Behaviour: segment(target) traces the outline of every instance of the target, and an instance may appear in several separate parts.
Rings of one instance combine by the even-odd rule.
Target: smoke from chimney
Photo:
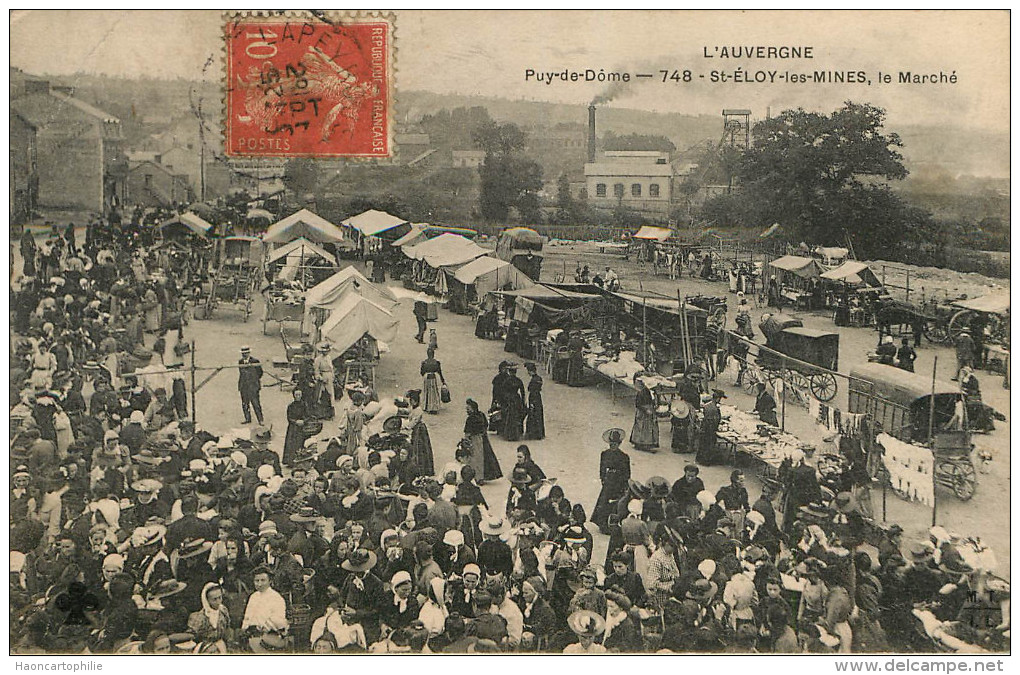
[[[596,159],[596,144],[597,140],[596,133],[596,108],[594,104],[588,106],[588,134],[587,141],[588,163],[594,163]]]

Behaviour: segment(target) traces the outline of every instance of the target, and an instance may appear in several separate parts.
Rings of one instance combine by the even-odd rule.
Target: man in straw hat
[[[605,621],[603,617],[589,610],[580,610],[571,614],[567,620],[568,626],[578,637],[578,642],[568,646],[563,650],[563,654],[596,654],[607,653],[606,648],[596,642],[596,638],[605,632]]]
[[[615,510],[616,503],[626,492],[631,473],[630,458],[620,447],[625,437],[625,431],[620,428],[606,429],[602,436],[603,440],[610,446],[601,453],[599,478],[602,485],[591,519],[599,528],[603,534],[608,534],[608,518]]]
[[[322,341],[316,347],[316,355],[313,361],[313,367],[316,385],[316,393],[311,404],[317,407],[322,401],[322,395],[326,394],[328,418],[332,419],[334,412],[334,394],[335,370],[330,354],[331,346],[328,342]]]

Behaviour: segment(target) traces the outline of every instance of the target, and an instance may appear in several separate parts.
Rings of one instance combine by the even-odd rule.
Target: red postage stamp
[[[387,158],[393,156],[392,127],[393,22],[385,16],[348,16],[318,13],[295,15],[233,15],[225,24],[226,54],[226,83],[225,137],[226,155],[233,157],[316,157]]]

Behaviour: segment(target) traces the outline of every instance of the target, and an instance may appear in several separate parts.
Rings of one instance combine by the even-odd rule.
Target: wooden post
[[[910,296],[910,273],[909,268],[906,272],[906,301],[909,302]]]
[[[937,514],[937,486],[936,473],[935,450],[934,425],[935,399],[937,366],[938,356],[936,355],[934,360],[932,372],[932,389],[930,398],[928,427],[929,441],[929,445],[932,451],[933,458],[932,469],[933,494],[932,511],[932,527],[936,526]]]
[[[195,354],[196,348],[194,339],[191,342],[190,358],[191,382],[191,413],[192,421],[197,423],[196,392],[196,365]]]
[[[781,409],[782,415],[781,420],[780,430],[785,432],[785,424],[786,402],[788,384],[786,380],[787,367],[785,358],[782,358],[781,363],[780,377],[783,384]]]

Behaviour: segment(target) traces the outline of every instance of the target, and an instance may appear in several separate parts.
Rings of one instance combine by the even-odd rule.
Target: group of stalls
[[[867,264],[853,260],[846,260],[836,266],[828,267],[817,257],[786,255],[771,261],[763,270],[763,286],[769,306],[779,307],[791,306],[798,309],[811,310],[833,309],[837,314],[837,319],[846,314],[846,322],[839,325],[860,324],[866,322],[866,308],[874,304],[875,299],[885,293],[883,285]],[[821,260],[839,261],[839,257],[831,256]],[[855,314],[852,320],[848,315]]]

